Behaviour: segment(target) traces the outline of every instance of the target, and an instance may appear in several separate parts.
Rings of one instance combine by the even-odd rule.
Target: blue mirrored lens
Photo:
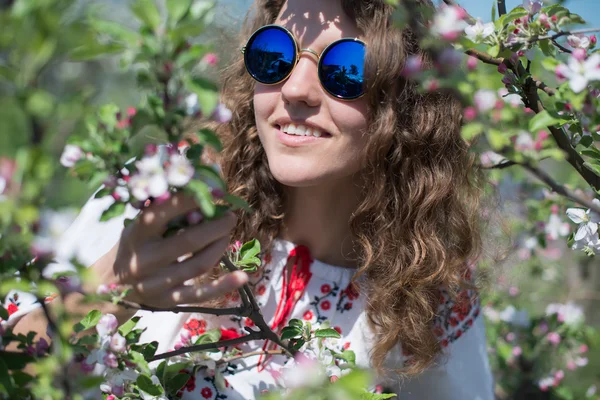
[[[320,78],[324,88],[332,95],[340,98],[349,99],[356,98],[363,94],[364,86],[364,71],[365,47],[363,43],[352,40],[339,42],[328,48],[325,54],[322,55],[321,62],[321,67],[319,71]]]
[[[288,76],[294,65],[296,55],[294,42],[286,32],[278,28],[270,27],[256,33],[254,37],[247,46],[244,53],[246,65],[249,73],[257,80],[262,83],[268,84],[272,84],[280,82]]]

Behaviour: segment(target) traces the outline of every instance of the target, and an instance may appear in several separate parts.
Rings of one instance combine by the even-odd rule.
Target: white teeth
[[[288,134],[302,136],[310,136],[321,137],[322,135],[321,131],[315,128],[313,128],[303,125],[286,124],[281,127],[282,131]]]

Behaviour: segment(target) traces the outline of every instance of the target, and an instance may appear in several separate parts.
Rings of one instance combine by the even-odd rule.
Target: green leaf
[[[117,43],[101,44],[97,44],[89,45],[78,47],[72,50],[70,54],[70,59],[73,61],[86,61],[95,59],[106,55],[119,53],[125,49],[124,45]]]
[[[500,51],[500,46],[498,45],[493,45],[495,46],[490,46],[490,47],[486,49],[486,51],[489,55],[493,57],[497,57]]]
[[[297,351],[307,342],[303,339],[298,339],[298,340],[294,342],[291,346],[292,349],[296,351]]]
[[[170,392],[176,392],[186,385],[191,375],[184,373],[179,373],[170,379],[167,383],[167,390]]]
[[[222,335],[220,329],[212,329],[207,331],[203,334],[199,336],[195,343],[195,345],[205,344],[210,343],[215,343],[219,341]]]
[[[131,30],[124,25],[113,21],[104,20],[96,18],[90,18],[89,23],[92,28],[100,33],[106,34],[110,36],[115,40],[127,43],[131,45],[137,45],[137,44],[141,38],[140,38],[139,34]]]
[[[561,120],[553,117],[547,110],[545,110],[535,115],[530,121],[529,124],[529,132],[535,132],[557,124],[561,122]]]
[[[146,375],[141,375],[137,378],[136,382],[140,390],[141,390],[153,396],[158,396],[164,393],[162,386],[160,384],[156,385],[152,382],[151,378]]]
[[[7,310],[0,304],[0,318],[3,320],[8,320],[9,318],[9,314]]]
[[[461,131],[462,136],[465,141],[469,141],[471,140],[476,136],[482,133],[484,128],[483,124],[476,122],[472,122],[467,124],[462,127],[462,133]]]
[[[151,374],[149,366],[147,362],[142,354],[136,351],[130,351],[129,353],[131,356],[133,361],[140,369],[143,373],[149,375]]]
[[[27,111],[35,116],[42,118],[46,118],[52,113],[54,106],[54,97],[49,93],[43,90],[37,90],[29,95],[26,103],[26,107]]]
[[[552,57],[548,57],[541,61],[542,66],[546,69],[546,70],[554,72],[557,66],[561,64],[560,61]]]
[[[259,254],[261,250],[260,243],[258,240],[254,239],[250,241],[245,243],[244,243],[240,250],[241,259],[243,260],[247,260],[251,258],[255,257]]]
[[[303,327],[303,323],[301,320],[297,319],[292,319],[288,322],[288,326],[293,327],[299,328],[302,329]]]
[[[121,202],[114,202],[110,207],[103,212],[100,218],[100,221],[104,222],[109,220],[113,218],[121,216],[125,211],[126,207],[126,204]]]
[[[200,77],[190,79],[186,80],[186,86],[188,90],[197,94],[201,112],[206,116],[210,116],[218,104],[218,92],[217,87],[214,82]]]
[[[338,339],[342,337],[341,336],[335,329],[329,328],[327,329],[319,329],[315,331],[314,336],[320,338],[334,338]]]
[[[509,146],[511,142],[505,132],[497,129],[489,129],[487,136],[488,141],[493,150],[498,151],[502,150],[505,146]]]
[[[23,387],[34,380],[34,377],[22,371],[12,371],[12,376],[14,381],[17,386]],[[99,382],[99,384],[101,383],[103,382]]]
[[[355,364],[356,358],[355,352],[351,350],[346,350],[339,354],[334,354],[334,357],[340,359],[344,360],[350,364]]]
[[[98,310],[91,310],[81,321],[74,326],[74,331],[77,333],[85,330],[90,329],[96,326],[103,314]]]
[[[583,136],[578,144],[583,146],[586,147],[590,147],[594,140],[592,136]]]
[[[132,318],[123,324],[118,328],[119,333],[123,336],[125,337],[134,328],[141,317],[137,316]]]
[[[167,0],[166,3],[167,8],[169,17],[169,21],[174,24],[180,21],[185,15],[188,11],[191,5],[192,0]]]
[[[201,181],[197,180],[191,180],[186,187],[186,191],[189,191],[194,197],[196,201],[199,205],[203,215],[208,218],[214,217],[216,209],[216,207],[212,199],[212,195],[209,188],[207,184]]]
[[[551,43],[549,39],[545,39],[538,42],[539,46],[543,53],[545,55],[548,57],[552,57],[556,56],[556,50],[555,46]],[[544,68],[548,69],[546,65],[544,65]]]
[[[491,21],[494,22],[496,21],[496,3],[495,1],[491,3],[494,5],[492,6],[491,15]]]
[[[302,330],[298,328],[294,327],[285,327],[282,329],[281,340],[286,340],[299,337],[302,335]]]
[[[10,370],[20,370],[25,369],[26,365],[34,361],[33,357],[23,353],[19,353],[15,352],[12,353],[6,352],[0,354],[0,360],[4,362],[6,367]]]
[[[197,132],[196,136],[198,139],[198,143],[210,146],[214,149],[219,152],[222,150],[222,145],[220,140],[214,131],[209,129],[202,129]]]
[[[236,196],[229,194],[224,195],[224,200],[231,204],[233,210],[242,209],[246,210],[250,210],[250,205],[244,200]]]
[[[217,187],[224,191],[226,190],[226,186],[218,172],[213,167],[205,165],[196,166],[196,171],[199,176],[205,178],[202,180],[211,187]]]
[[[8,392],[9,396],[15,391],[15,383],[9,371],[8,367],[2,358],[0,358],[0,383],[5,389]]]
[[[361,400],[383,400],[395,397],[397,397],[397,395],[392,393],[393,394],[380,394],[368,392],[366,392],[361,394]]]
[[[145,359],[148,361],[154,356],[158,348],[158,344],[159,344],[156,340],[152,342],[147,344],[144,348],[142,353]]]
[[[153,0],[135,0],[131,7],[134,14],[146,25],[153,30],[155,30],[159,27],[161,20],[160,14],[158,8]]]

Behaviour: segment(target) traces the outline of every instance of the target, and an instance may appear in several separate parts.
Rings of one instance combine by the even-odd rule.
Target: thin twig
[[[243,353],[223,359],[217,362],[217,364],[226,364],[235,360],[241,359],[253,356],[260,355],[284,355],[286,354],[284,350],[278,349],[280,350],[262,350],[245,353]]]
[[[501,16],[507,14],[507,12],[505,0],[498,0],[497,2],[498,6],[498,10],[499,16]]]
[[[571,54],[572,52],[573,51],[563,46],[554,39],[553,38],[552,42],[554,45],[564,52]]]
[[[483,169],[504,169],[512,166],[517,165],[517,163],[513,161],[507,160],[505,160],[497,164],[489,166],[485,166],[481,168]]]
[[[243,343],[254,340],[264,339],[262,332],[254,331],[247,335],[237,338],[216,342],[190,346],[186,347],[182,347],[176,350],[159,354],[152,357],[149,361],[154,361],[163,359],[187,353],[196,352],[213,349],[218,349],[222,347],[227,347]]]
[[[561,31],[556,33],[552,35],[547,35],[538,37],[533,40],[534,41],[544,40],[547,39],[554,40],[563,36],[581,34],[597,32],[600,32],[600,28],[588,28],[584,29],[569,31]]]
[[[125,300],[120,300],[117,304],[127,309],[142,310],[153,312],[162,312],[185,313],[198,313],[216,315],[218,316],[223,315],[232,315],[247,316],[243,314],[248,311],[242,307],[224,308],[221,309],[217,308],[213,308],[190,306],[160,307],[156,307],[137,303]]]
[[[562,185],[557,182],[544,171],[528,163],[518,163],[537,177],[539,179],[548,185],[556,193],[568,198],[573,201],[583,206],[588,208],[597,213],[600,214],[600,207],[596,205],[592,202],[578,195],[569,189]]]

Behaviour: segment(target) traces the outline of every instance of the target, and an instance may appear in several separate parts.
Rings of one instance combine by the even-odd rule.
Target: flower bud
[[[121,353],[125,351],[126,349],[126,339],[121,335],[118,332],[112,335],[109,346],[112,351],[116,353]]]
[[[101,317],[97,325],[96,324],[96,329],[101,338],[113,333],[117,329],[118,325],[118,321],[113,314],[106,314]]]
[[[470,71],[472,71],[476,69],[478,64],[478,60],[476,57],[470,56],[467,59],[467,69]]]
[[[470,106],[464,109],[463,117],[464,117],[466,121],[470,121],[474,120],[477,116],[477,111],[474,107]]]
[[[596,35],[591,35],[589,39],[590,39],[590,43],[594,45],[597,43],[597,39]]]
[[[203,62],[209,65],[214,66],[218,63],[218,56],[214,53],[208,53],[202,58],[202,62]]]
[[[67,144],[64,149],[62,154],[60,158],[60,164],[66,167],[70,168],[74,166],[76,162],[84,156],[84,152],[80,147],[75,145]]]
[[[587,56],[586,50],[582,48],[576,48],[578,49],[574,49],[572,53],[572,57],[573,57],[580,62],[585,60]]]
[[[118,361],[116,355],[113,353],[107,352],[104,356],[102,361],[104,365],[110,368],[117,368],[118,366]]]
[[[505,63],[501,63],[498,67],[498,72],[504,74],[508,69],[507,65]]]

